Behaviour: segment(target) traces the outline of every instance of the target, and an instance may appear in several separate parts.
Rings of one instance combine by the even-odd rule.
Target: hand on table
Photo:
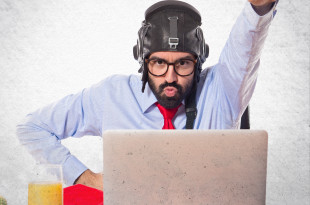
[[[76,180],[74,184],[80,184],[91,187],[96,189],[104,191],[103,190],[103,174],[101,173],[95,173],[88,169],[80,175],[78,179]]]

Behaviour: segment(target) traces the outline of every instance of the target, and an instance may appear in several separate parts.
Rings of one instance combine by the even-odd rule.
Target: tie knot
[[[176,108],[168,109],[162,106],[157,102],[155,103],[162,115],[163,115],[164,119],[167,119],[172,120],[181,104],[177,107]]]

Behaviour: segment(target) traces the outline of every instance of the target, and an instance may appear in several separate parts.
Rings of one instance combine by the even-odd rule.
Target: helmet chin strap
[[[188,129],[193,129],[195,120],[197,115],[196,101],[196,97],[197,85],[199,81],[199,77],[201,72],[201,61],[198,56],[197,62],[195,68],[192,91],[190,93],[186,98],[185,101],[185,110],[187,119],[186,120],[186,124],[185,128]]]
[[[193,129],[194,123],[195,120],[197,115],[196,100],[196,88],[197,82],[194,82],[193,88],[192,91],[186,99],[185,102],[185,110],[187,119],[186,120],[186,129]]]

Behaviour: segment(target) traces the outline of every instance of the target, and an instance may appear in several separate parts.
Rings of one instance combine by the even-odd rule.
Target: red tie
[[[181,104],[177,107],[172,109],[167,109],[162,106],[157,102],[155,103],[162,115],[163,115],[164,119],[164,125],[162,129],[175,129],[172,123],[172,120]]]

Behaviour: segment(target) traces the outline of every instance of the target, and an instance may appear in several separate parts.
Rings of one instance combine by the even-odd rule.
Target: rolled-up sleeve
[[[74,137],[81,137],[85,135],[93,135],[100,136],[102,132],[102,108],[101,104],[100,91],[103,82],[101,82],[76,94],[67,96],[59,101],[45,107],[27,115],[23,122],[17,125],[17,135],[22,145],[24,145],[34,157],[38,161],[42,163],[47,163],[62,164],[65,183],[69,185],[73,184],[76,178],[88,168],[74,156],[70,152],[66,147],[61,144],[61,140],[71,136]]]

